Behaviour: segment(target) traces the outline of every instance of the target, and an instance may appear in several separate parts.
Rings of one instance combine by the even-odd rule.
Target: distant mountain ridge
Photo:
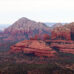
[[[47,22],[45,24],[50,27],[51,27],[55,24],[57,23],[55,23],[51,22],[53,23]]]
[[[0,24],[0,30],[2,31],[10,25],[11,24]]]
[[[63,25],[67,23],[59,23],[53,22],[55,23],[51,22],[46,22],[45,24],[50,27],[52,27],[57,24],[62,24]]]

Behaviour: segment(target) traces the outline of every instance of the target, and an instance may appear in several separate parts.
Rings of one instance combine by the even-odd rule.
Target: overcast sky
[[[11,24],[15,22],[16,20],[22,17],[26,17],[33,20],[37,21],[46,22],[74,22],[74,0],[0,0],[0,24]]]

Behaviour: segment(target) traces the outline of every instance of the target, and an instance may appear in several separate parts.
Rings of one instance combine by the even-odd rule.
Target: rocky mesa
[[[23,52],[24,54],[28,54],[36,56],[50,57],[55,57],[55,54],[57,54],[57,52],[47,45],[44,41],[40,40],[25,40],[23,41],[18,43],[12,46],[11,47],[11,48],[10,52],[13,53]]]

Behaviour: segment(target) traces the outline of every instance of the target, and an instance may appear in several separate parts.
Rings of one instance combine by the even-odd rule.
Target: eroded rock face
[[[23,52],[25,54],[33,55],[34,56],[47,57],[51,57],[55,58],[56,57],[60,57],[57,55],[61,53],[59,52],[65,53],[74,54],[74,41],[69,40],[71,41],[61,40],[48,40],[44,42],[45,41],[39,40],[25,40],[23,41],[18,43],[12,46],[11,45],[10,52],[10,53],[14,53],[14,54]]]
[[[61,40],[51,40],[46,42],[52,43],[50,45],[50,47],[59,53],[59,52],[68,53],[74,54],[74,41],[69,40],[71,41]]]
[[[56,51],[52,50],[52,48],[51,48],[47,45],[46,44],[44,41],[38,40],[25,40],[23,41],[18,43],[13,46],[11,46],[11,48],[10,52],[14,53],[23,52],[27,54],[35,54],[33,55],[38,56],[51,57],[55,57],[55,54],[57,54]]]
[[[73,23],[62,25],[64,26],[58,26],[54,28],[53,29],[51,35],[52,33],[51,38],[51,39],[58,40],[74,40],[74,21]]]
[[[63,27],[60,27],[54,28],[51,34],[52,34],[51,37],[52,40],[71,40],[71,33],[70,29],[66,28],[62,26]]]
[[[70,29],[71,33],[71,40],[74,40],[74,22],[73,22],[69,24],[65,24],[64,28],[65,27],[67,28]]]

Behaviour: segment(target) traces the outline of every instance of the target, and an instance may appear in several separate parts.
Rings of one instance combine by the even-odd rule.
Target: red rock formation
[[[39,34],[34,35],[36,36],[30,38],[30,40],[40,40],[41,38]]]
[[[74,40],[74,22],[71,23],[63,25],[65,26],[63,27],[65,27],[69,29],[70,29],[71,35],[71,40]]]
[[[11,51],[9,52],[15,53],[22,52],[22,51],[27,54],[34,54],[36,56],[42,56],[53,57],[54,56],[55,58],[56,51],[52,50],[52,48],[51,48],[47,45],[46,44],[44,41],[38,40],[25,40],[23,41],[18,43],[12,46],[11,47]]]
[[[30,40],[49,40],[50,39],[50,35],[46,34],[40,35],[36,34],[35,36],[30,38]]]
[[[29,39],[31,37],[32,37],[37,34],[41,35],[46,33],[49,34],[50,32],[50,28],[48,27],[43,23],[33,21],[23,17],[24,18],[22,18],[17,21],[12,25],[6,29],[5,30],[4,32],[9,34],[8,38],[5,40],[12,39],[12,40],[15,39],[15,40],[18,39],[16,40]]]
[[[50,39],[50,35],[46,34],[45,34],[42,36],[43,40],[49,40]]]
[[[63,27],[60,27],[54,28],[51,34],[52,34],[51,37],[52,40],[71,40],[71,33],[70,29],[66,28],[62,26]]]
[[[62,40],[51,40],[49,41],[45,41],[47,42],[51,42],[50,47],[57,51],[58,50],[60,52],[69,53],[74,54],[74,41],[70,41]]]
[[[51,39],[55,39],[56,40],[60,39],[65,40],[74,40],[74,23],[69,23],[71,24],[66,24],[62,26],[58,26],[53,29],[51,35],[52,33]]]

